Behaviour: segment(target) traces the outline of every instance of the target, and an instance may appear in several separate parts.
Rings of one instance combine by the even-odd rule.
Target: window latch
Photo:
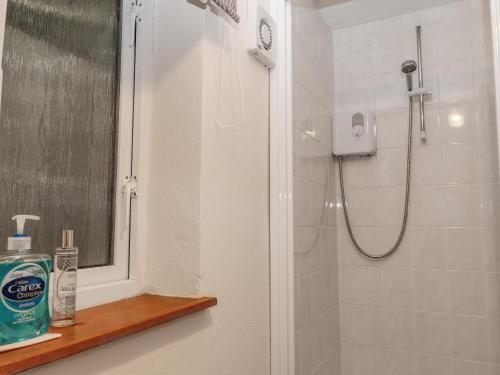
[[[135,43],[136,36],[136,32],[137,24],[142,21],[143,7],[143,0],[130,0],[130,7],[129,11],[130,17],[130,36],[129,47],[133,47]]]
[[[128,230],[130,226],[131,204],[131,200],[138,197],[137,191],[138,177],[136,176],[125,176],[125,182],[122,188],[122,192],[124,196],[125,202],[125,210],[124,231]]]

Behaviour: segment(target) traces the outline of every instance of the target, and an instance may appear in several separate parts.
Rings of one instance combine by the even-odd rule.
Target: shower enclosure
[[[294,216],[295,338],[295,375],[496,375],[500,373],[500,202],[495,79],[494,40],[491,9],[496,7],[487,0],[436,0],[422,1],[400,0],[292,0],[292,49]],[[362,120],[355,114],[370,114],[376,122],[376,154],[370,157],[342,156],[344,200],[342,199],[338,159],[331,155],[339,127],[347,126],[355,140],[366,135]],[[397,243],[405,210],[406,176],[409,154],[411,162],[406,231],[395,251],[380,259],[372,259],[359,252],[353,240],[376,255],[383,255]],[[414,60],[413,71],[410,88],[407,82],[408,62]],[[344,206],[348,212],[351,229],[345,222]],[[413,117],[413,131],[408,133],[409,117]],[[407,99],[413,89],[414,100]]]

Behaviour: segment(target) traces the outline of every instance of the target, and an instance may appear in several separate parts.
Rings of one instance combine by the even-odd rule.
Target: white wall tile
[[[492,140],[496,141],[497,134],[496,119],[496,110],[494,101],[493,97],[488,99],[478,100],[476,103],[477,129],[477,138],[480,140]]]
[[[421,353],[443,356],[449,356],[451,352],[451,331],[449,315],[445,314],[430,313],[424,312],[416,312],[416,339],[417,351]]]
[[[334,67],[335,71],[340,71],[338,70],[345,66],[349,63],[352,56],[352,33],[348,28],[343,30],[336,30],[333,32],[334,54]]]
[[[442,102],[471,99],[474,97],[473,72],[472,60],[460,60],[458,61],[446,62],[439,65],[439,95]]]
[[[300,364],[301,366],[300,370],[303,375],[309,374],[313,371],[312,354],[313,349],[312,345],[311,326],[307,326],[299,332],[299,344],[298,349],[300,360]]]
[[[403,26],[402,22],[398,19],[388,19],[387,22],[378,24],[373,26],[374,37],[375,67],[375,74],[379,75],[388,73],[398,71],[401,63],[405,59],[403,47],[405,41],[402,35],[401,30]]]
[[[412,156],[413,168],[412,180],[414,185],[436,185],[443,184],[445,180],[445,175],[443,169],[443,157],[441,147],[441,145],[426,145],[428,146],[416,147],[414,148]]]
[[[377,157],[366,158],[353,160],[345,160],[343,167],[345,188],[364,188],[377,186],[379,183],[379,177],[377,171]]]
[[[308,202],[309,208],[309,213],[311,216],[309,219],[309,226],[326,226],[328,220],[326,203],[327,203],[329,189],[325,186],[315,184],[311,183],[309,186],[309,198]]]
[[[407,101],[406,98],[406,82],[401,73],[398,70],[397,72],[378,75],[375,78],[375,107],[377,111],[395,109],[403,107]],[[471,80],[472,78],[472,71],[471,73]]]
[[[363,375],[367,374],[376,375],[382,375],[382,366],[383,366],[381,349],[377,348],[354,345],[350,345],[346,348],[348,352],[347,360],[350,370],[349,375]]]
[[[489,332],[488,319],[484,318],[465,316],[452,316],[452,354],[454,358],[469,360],[486,362],[489,361],[490,353],[488,337],[489,337],[488,330]]]
[[[328,275],[326,270],[322,270],[311,274],[310,287],[310,301],[311,319],[317,319],[323,314],[324,314],[328,306]]]
[[[326,325],[327,321],[321,318],[313,321],[311,325],[311,337],[312,359],[312,365],[314,369],[327,357],[329,353],[326,339],[328,326]]]
[[[453,360],[452,363],[452,373],[455,375],[490,375],[490,366],[486,363],[481,363],[469,361]]]
[[[499,183],[499,163],[497,143],[496,141],[480,141],[475,144],[476,150],[477,162],[479,178],[479,182],[484,183]]]
[[[475,139],[477,126],[475,112],[474,103],[470,101],[463,101],[459,102],[440,105],[440,115],[441,135],[441,139],[443,143],[470,141]]]
[[[416,355],[413,353],[400,351],[388,350],[384,350],[384,355],[383,370],[384,375],[417,375],[417,370]]]
[[[301,38],[305,41],[310,41],[311,47],[314,43],[311,41],[315,38],[316,26],[314,18],[314,9],[305,6],[303,7],[295,7],[293,14],[293,29],[296,35]]]
[[[297,227],[307,226],[309,221],[310,213],[310,208],[308,204],[309,200],[309,184],[305,181],[296,177],[294,180],[294,225]]]
[[[416,186],[412,188],[410,198],[409,221],[411,225],[420,226],[436,226],[443,225],[446,220],[445,190],[439,186]]]
[[[310,271],[310,254],[309,250],[310,240],[310,228],[300,227],[294,227],[294,269],[295,277],[299,277],[307,275]]]
[[[351,337],[352,343],[369,346],[380,346],[381,322],[381,311],[379,307],[370,306],[352,305],[351,308]]]
[[[372,26],[370,24],[366,24],[350,29],[350,36],[352,57],[349,61],[352,70],[362,77],[366,77],[372,75],[375,69],[375,62],[376,58]]]
[[[422,12],[419,16],[422,27],[422,54],[424,58],[424,66],[437,64],[439,62],[440,54],[440,43],[439,38],[436,38],[439,28],[439,21],[438,17],[436,13],[430,12]]]
[[[410,309],[414,307],[414,283],[412,270],[408,269],[395,269],[381,268],[381,278],[382,298],[381,302],[384,306]]]
[[[415,228],[412,228],[412,241],[414,246],[413,255],[413,266],[417,268],[428,269],[446,269],[447,265],[447,260],[446,251],[447,247],[446,238],[446,230],[438,227],[419,227]]]
[[[479,192],[479,186],[475,185],[451,185],[445,188],[445,196],[447,216],[446,222],[448,226],[478,226],[481,222],[481,204]]]
[[[353,305],[341,302],[339,307],[340,327],[340,337],[342,342],[352,343],[352,334],[351,330],[352,326],[352,316],[351,311]]]
[[[297,332],[295,335],[295,350],[296,348],[294,355],[295,353],[295,374],[300,375],[302,375],[302,371],[300,359],[301,350],[300,352],[301,345],[300,340],[300,336]]]
[[[376,116],[377,128],[377,147],[380,149],[395,147],[400,147],[406,145],[408,130],[408,110],[398,110],[377,112]]]
[[[482,214],[481,221],[482,225],[487,226],[498,226],[499,222],[500,209],[499,184],[485,184],[480,186],[481,204],[481,216]]]
[[[500,373],[500,365],[490,365],[490,373],[488,374],[493,375],[499,375]]]
[[[448,268],[454,270],[462,270],[481,271],[484,263],[484,254],[480,242],[482,232],[480,228],[446,228],[447,240],[447,248]]]
[[[484,315],[485,309],[484,274],[480,272],[450,271],[449,274],[450,296],[450,304],[452,313],[468,315]]]
[[[451,62],[459,60],[470,59],[472,56],[472,52],[471,31],[469,22],[470,20],[470,14],[463,8],[455,12],[448,11],[438,24],[435,36],[440,35],[437,37],[438,51],[438,58],[441,63]]]
[[[381,293],[380,284],[380,268],[378,267],[350,266],[349,272],[351,291],[350,299],[354,304],[373,305],[380,304]]]
[[[447,358],[431,356],[427,355],[418,355],[417,359],[418,365],[418,375],[429,375],[431,374],[436,375],[454,375],[451,371],[451,360]]]
[[[374,110],[376,105],[377,92],[376,81],[373,77],[359,77],[357,72],[353,72],[350,81],[348,82],[349,88],[349,96],[347,105],[346,112],[357,112],[367,110]]]
[[[489,340],[491,357],[491,362],[496,364],[500,364],[500,319],[488,319]]]
[[[330,149],[323,145],[315,139],[302,132],[297,139],[298,145],[297,154],[298,152],[298,171],[299,177],[322,185],[326,184],[328,176],[328,170],[326,167],[331,161],[331,153]],[[313,134],[315,130],[308,130]],[[309,128],[314,129],[314,124]]]
[[[479,172],[477,167],[478,163],[478,159],[476,153],[477,149],[474,143],[468,142],[462,143],[443,144],[442,148],[445,182],[449,184],[455,184],[477,183],[479,179]]]
[[[500,317],[500,273],[485,273],[485,289],[486,311],[488,316],[493,317]]]
[[[492,40],[490,7],[489,0],[470,0],[471,12],[471,19],[472,37],[474,48],[474,56],[483,56],[492,54],[492,48],[493,44]]]
[[[399,148],[387,149],[379,150],[376,157],[377,165],[375,170],[377,171],[377,178],[378,186],[386,187],[401,186],[404,184],[406,175],[406,150]]]
[[[415,319],[413,311],[390,309],[384,308],[382,315],[382,344],[384,348],[408,351],[413,351],[415,348]]]
[[[449,307],[448,276],[446,271],[434,270],[415,270],[415,303],[418,310],[433,312],[449,312]]]
[[[304,53],[305,49],[304,43],[300,40],[298,38],[294,38],[292,45],[292,60],[294,68],[293,79],[298,82],[305,86],[309,86],[310,78],[312,71],[309,62],[307,58],[307,53]]]
[[[474,93],[476,98],[494,97],[495,93],[495,85],[493,59],[489,56],[474,58],[473,63],[474,85]]]
[[[491,272],[500,272],[500,249],[498,246],[500,239],[500,234],[497,228],[493,227],[484,227],[486,228],[481,228],[480,245],[484,255],[484,270]]]
[[[297,331],[309,324],[311,319],[311,285],[309,276],[304,276],[306,277],[295,278],[295,326]]]

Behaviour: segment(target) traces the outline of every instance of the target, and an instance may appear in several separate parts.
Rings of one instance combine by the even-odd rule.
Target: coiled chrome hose
[[[343,169],[343,160],[342,156],[338,156],[339,165],[340,183],[343,208],[344,215],[349,234],[352,241],[358,251],[365,256],[372,259],[382,259],[394,253],[398,248],[403,240],[407,225],[409,205],[411,174],[411,162],[412,140],[413,116],[413,99],[410,95],[409,100],[409,117],[408,134],[407,157],[406,193],[405,194],[405,205],[403,218],[400,233],[395,243],[391,249],[379,255],[362,248],[357,241],[353,232],[349,218],[344,186]]]

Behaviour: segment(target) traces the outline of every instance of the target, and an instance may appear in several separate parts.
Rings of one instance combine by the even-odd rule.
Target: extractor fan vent
[[[263,19],[260,19],[259,31],[260,41],[264,49],[267,51],[271,50],[273,45],[273,30],[271,26],[266,19],[262,18]]]
[[[273,68],[275,65],[276,35],[275,31],[276,25],[274,21],[268,13],[260,6],[257,11],[256,34],[256,44],[250,48],[249,51],[256,59],[268,68]]]

